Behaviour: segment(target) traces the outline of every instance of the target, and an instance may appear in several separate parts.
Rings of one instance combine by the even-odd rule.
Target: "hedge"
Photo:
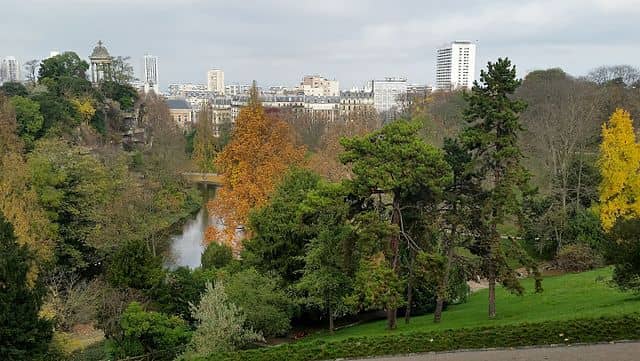
[[[539,323],[525,323],[510,325],[424,332],[412,332],[387,335],[354,337],[336,341],[326,341],[320,340],[299,342],[236,352],[214,354],[207,357],[194,359],[189,361],[279,361],[283,360],[296,361],[331,360],[331,359],[404,354],[465,349],[496,348],[541,345],[587,343],[622,340],[633,340],[640,339],[640,314],[631,314],[623,316],[618,316],[560,321],[550,321]]]

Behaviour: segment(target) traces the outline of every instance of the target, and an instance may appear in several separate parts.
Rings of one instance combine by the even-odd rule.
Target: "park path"
[[[497,350],[467,351],[443,353],[431,353],[415,355],[395,357],[388,357],[365,359],[368,361],[599,361],[603,360],[608,361],[636,361],[640,360],[640,342],[624,342],[624,343],[550,347],[534,348],[528,348],[508,350]]]

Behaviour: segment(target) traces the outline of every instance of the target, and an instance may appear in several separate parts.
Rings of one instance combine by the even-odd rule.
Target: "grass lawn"
[[[640,296],[630,293],[623,293],[610,286],[607,282],[611,277],[611,268],[604,268],[597,270],[576,274],[569,274],[560,276],[546,277],[543,282],[544,293],[535,294],[533,279],[522,280],[526,290],[523,296],[513,295],[501,288],[496,290],[497,318],[492,320],[487,319],[487,305],[488,291],[485,289],[471,295],[467,303],[449,307],[443,314],[442,324],[434,324],[431,314],[412,318],[409,325],[405,324],[402,315],[398,315],[398,328],[394,331],[385,330],[386,320],[373,322],[342,329],[331,335],[327,332],[311,335],[304,339],[340,340],[348,337],[380,335],[419,331],[430,331],[483,326],[502,325],[526,322],[531,323],[552,320],[562,320],[626,314],[640,312]]]

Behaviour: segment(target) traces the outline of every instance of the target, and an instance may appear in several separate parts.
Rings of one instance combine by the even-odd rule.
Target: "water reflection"
[[[211,187],[203,187],[202,191],[203,195],[204,204],[197,214],[185,223],[180,234],[172,236],[171,249],[172,258],[171,267],[187,266],[193,268],[200,266],[201,255],[204,249],[203,242],[205,231],[210,224],[214,224],[215,221],[209,216],[206,205],[207,201],[213,198],[215,194],[215,189]]]

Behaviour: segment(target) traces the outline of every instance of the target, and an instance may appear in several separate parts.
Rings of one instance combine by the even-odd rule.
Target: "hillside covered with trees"
[[[588,299],[594,309],[572,324],[570,307],[580,297],[609,297],[613,304],[640,290],[640,244],[637,239],[640,209],[640,149],[631,117],[640,114],[640,73],[631,67],[602,67],[579,79],[557,69],[535,71],[520,80],[509,58],[488,63],[471,91],[436,93],[406,99],[397,119],[383,124],[374,112],[354,114],[336,121],[313,121],[262,107],[256,85],[231,130],[219,132],[212,128],[210,108],[203,107],[193,130],[180,129],[173,121],[162,96],[138,94],[129,84],[130,68],[125,66],[95,87],[86,79],[87,64],[72,52],[43,60],[37,79],[25,85],[8,82],[0,88],[0,359],[15,360],[147,360],[258,359],[289,350],[299,359],[316,359],[314,339],[338,340],[342,351],[354,346],[346,336],[390,335],[397,346],[405,330],[433,331],[439,327],[464,328],[549,321],[529,334],[533,342],[551,342],[547,336],[563,326],[582,331],[603,305]],[[222,226],[207,229],[200,268],[168,267],[171,229],[203,205],[198,189],[184,180],[181,173],[192,170],[219,174],[224,183],[206,207]],[[587,271],[609,265],[613,269],[568,276],[576,285],[576,297],[568,298],[556,277],[546,286],[547,274]],[[618,305],[595,325],[627,324],[640,325],[630,308]],[[519,346],[527,330],[522,326],[511,333],[504,327],[495,332],[504,336],[499,346]],[[144,131],[144,141],[129,141],[126,136],[131,121]],[[97,340],[79,345],[76,336],[83,328],[98,332]],[[597,292],[587,296],[589,277],[600,277]],[[467,339],[470,346],[486,344],[481,332]],[[376,319],[382,320],[336,332],[339,328]],[[470,281],[487,289],[471,295]],[[415,350],[430,350],[423,337]],[[435,350],[449,342],[436,339]],[[294,342],[288,346],[268,346],[280,342]],[[554,301],[563,305],[552,311]]]

